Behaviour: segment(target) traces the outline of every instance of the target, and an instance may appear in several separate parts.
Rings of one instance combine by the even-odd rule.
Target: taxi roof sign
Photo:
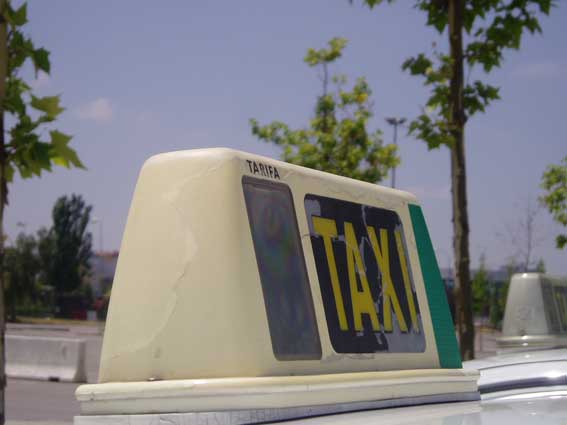
[[[567,346],[567,278],[555,277],[540,273],[519,273],[512,276],[508,292],[503,322],[503,335],[497,342],[499,347],[505,349],[509,348],[522,349],[563,347]]]
[[[244,387],[276,379],[285,387],[285,379],[316,380],[368,379],[376,385],[376,379],[384,373],[406,380],[417,372],[428,384],[412,396],[426,396],[453,393],[476,397],[475,373],[463,372],[444,290],[423,215],[416,198],[409,193],[349,179],[237,151],[218,148],[155,155],[144,164],[137,183],[120,250],[103,343],[98,385],[80,387],[76,395],[98,413],[95,394],[126,393],[137,388],[146,393],[153,382],[161,381],[156,390],[174,381],[206,382],[216,388],[227,379],[244,379]],[[460,381],[461,389],[435,384],[442,375]],[[376,394],[371,400],[384,398]]]

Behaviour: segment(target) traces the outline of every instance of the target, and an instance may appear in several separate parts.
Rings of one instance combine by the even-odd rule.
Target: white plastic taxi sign
[[[503,336],[497,341],[500,348],[510,348],[519,349],[523,348],[567,346],[567,279],[536,273],[521,273],[512,276],[509,287],[503,323]]]
[[[231,410],[282,409],[280,419],[302,415],[296,408],[342,405],[341,409],[387,406],[416,402],[477,399],[476,372],[463,371],[442,283],[422,212],[414,195],[228,149],[206,149],[157,155],[146,162],[139,176],[125,230],[116,271],[102,349],[99,384],[79,387],[77,394],[84,415],[147,414],[154,412],[213,412]]]

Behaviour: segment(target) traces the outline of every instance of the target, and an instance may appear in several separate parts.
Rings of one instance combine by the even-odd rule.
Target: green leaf
[[[34,47],[31,39],[27,38],[19,31],[13,31],[9,37],[7,44],[8,50],[10,53],[8,63],[8,75],[13,76],[18,68],[21,67],[26,60],[33,52]]]
[[[346,89],[347,79],[342,76],[334,76],[326,74],[328,78],[323,84],[323,93],[317,97],[315,105],[315,115],[310,121],[310,126],[306,128],[293,129],[278,120],[266,125],[260,125],[256,119],[250,119],[251,133],[261,140],[281,146],[283,159],[288,162],[310,168],[375,183],[383,179],[388,173],[390,169],[400,163],[394,145],[384,146],[380,130],[370,133],[367,129],[367,123],[372,114],[371,90],[365,78],[358,78],[352,89]],[[334,39],[329,42],[329,48],[319,50],[309,49],[304,61],[310,66],[323,65],[327,73],[329,63],[339,58],[347,41],[343,39]],[[335,86],[335,90],[327,90],[326,82],[330,82]]]
[[[541,186],[545,191],[544,195],[540,197],[540,201],[546,208],[558,224],[567,227],[567,155],[562,159],[561,164],[548,166],[542,177],[542,181]],[[556,240],[557,248],[561,249],[565,247],[567,243],[567,235],[563,234],[559,234]]]
[[[50,68],[49,53],[45,48],[40,48],[33,51],[33,56],[32,58],[34,65],[36,73],[40,70],[48,74],[50,73]]]
[[[49,144],[42,142],[37,142],[32,144],[29,148],[29,154],[30,160],[28,164],[36,176],[40,176],[43,170],[51,171],[50,149]]]
[[[21,79],[12,77],[7,79],[6,86],[6,96],[4,100],[4,107],[7,112],[20,116],[25,114],[26,110],[26,106],[22,95],[27,91],[29,91],[29,87]]]
[[[54,130],[50,132],[51,140],[52,145],[59,147],[60,146],[65,146],[69,143],[72,138],[73,137],[56,130]]]
[[[316,50],[316,49],[309,48],[306,55],[303,60],[310,66],[315,66],[321,64],[325,65],[332,62],[341,57],[343,51],[346,46],[348,41],[346,39],[342,38],[335,37],[328,42],[329,48],[325,50],[325,48]]]
[[[18,164],[18,170],[22,179],[27,179],[32,177],[33,175],[32,171],[31,170],[28,166],[27,161],[24,163]]]
[[[443,1],[417,0],[415,7],[425,12],[427,16],[427,25],[432,26],[440,33],[442,33],[446,27],[448,23],[447,2]]]
[[[433,64],[431,60],[422,53],[417,56],[418,57],[413,57],[406,60],[402,65],[402,70],[407,70],[413,75],[425,75],[431,68]]]
[[[50,132],[51,140],[51,159],[55,164],[69,168],[73,166],[84,169],[84,166],[73,149],[69,148],[68,144],[72,138],[72,137],[56,130]]]
[[[371,9],[380,4],[381,2],[382,4],[382,0],[364,0],[363,4],[364,3]],[[389,3],[393,1],[394,0],[388,0]],[[353,1],[354,0],[350,0],[352,4]]]
[[[48,96],[40,98],[36,97],[32,95],[31,106],[37,110],[45,113],[49,118],[54,119],[62,112],[66,110],[60,106],[60,96]]]
[[[7,12],[6,16],[9,23],[15,26],[23,26],[28,22],[27,17],[27,3],[24,3],[21,7],[16,10],[12,9],[11,5],[8,4]]]
[[[4,175],[7,183],[11,183],[13,180],[14,173],[15,171],[13,166],[8,162],[5,165]]]
[[[49,144],[39,141],[39,140],[36,134],[32,133],[27,135],[25,143],[20,143],[14,157],[13,163],[16,165],[22,178],[25,179],[35,176],[40,176],[43,169],[45,170],[51,171],[51,162],[49,156]]]
[[[558,249],[562,249],[566,247],[567,245],[567,235],[566,235],[561,234],[556,237],[556,246]]]
[[[14,146],[18,149],[20,149],[33,142],[39,139],[37,135],[34,131],[37,129],[38,123],[34,121],[26,114],[22,114],[18,116],[18,121],[10,130],[11,139],[10,144]]]

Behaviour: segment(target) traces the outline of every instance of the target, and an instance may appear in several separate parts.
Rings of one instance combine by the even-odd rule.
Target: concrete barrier
[[[78,339],[46,337],[6,335],[6,373],[8,377],[13,378],[75,382],[86,382],[85,353],[85,340]]]

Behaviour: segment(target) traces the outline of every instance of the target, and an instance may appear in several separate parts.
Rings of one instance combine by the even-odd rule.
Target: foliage
[[[36,278],[39,271],[39,263],[37,253],[37,242],[34,236],[21,233],[17,238],[14,246],[6,249],[4,261],[4,275],[6,280],[5,293],[11,320],[15,320],[16,312],[16,306],[33,297],[37,286],[36,282]]]
[[[8,185],[12,182],[17,169],[22,179],[41,175],[42,171],[51,171],[53,164],[69,167],[73,166],[84,168],[75,151],[68,146],[71,137],[51,127],[52,124],[63,111],[59,96],[38,97],[33,94],[31,87],[21,76],[20,72],[26,63],[31,63],[37,75],[40,71],[49,75],[51,67],[48,52],[44,47],[36,48],[32,40],[23,33],[22,28],[27,22],[27,2],[22,4],[17,8],[13,8],[11,0],[0,0],[0,422],[4,423],[5,358],[4,334],[5,330],[4,277],[4,232],[3,227],[4,209],[8,202]],[[4,126],[7,117],[15,124],[8,129]],[[44,135],[48,131],[49,136]]]
[[[546,268],[544,260],[541,258],[540,258],[536,265],[535,270],[536,272],[541,273],[546,273]]]
[[[522,266],[518,264],[514,258],[510,258],[505,267],[506,271],[506,276],[503,281],[491,282],[490,289],[490,305],[489,318],[491,325],[495,328],[501,329],[503,319],[506,306],[509,285],[513,274],[520,272]]]
[[[50,265],[47,271],[47,282],[54,287],[57,294],[67,293],[78,289],[90,272],[89,260],[92,255],[92,234],[86,230],[90,220],[91,206],[86,204],[81,195],[73,195],[69,197],[65,196],[59,198],[55,203],[52,214],[53,220],[53,226],[49,234],[43,241],[46,250],[44,254],[49,258]]]
[[[88,309],[90,309],[94,301],[94,296],[91,284],[89,282],[85,281],[79,286],[79,287],[76,291],[76,293],[82,297]]]
[[[43,227],[37,231],[38,259],[40,266],[40,270],[38,276],[38,281],[41,285],[45,285],[49,286],[49,271],[51,267],[52,261],[55,255],[55,246],[53,234],[50,227],[50,229]]]
[[[91,245],[91,234],[86,232],[86,227],[89,223],[91,207],[86,205],[80,196],[73,195],[72,197],[60,197],[53,208],[53,226],[49,229],[41,227],[36,236],[21,233],[16,240],[14,246],[6,248],[4,270],[6,285],[6,294],[11,319],[15,320],[16,313],[26,312],[29,316],[33,311],[46,312],[57,308],[56,303],[67,296],[79,297],[89,306],[93,301],[93,293],[87,278],[90,269]]]
[[[489,288],[488,275],[485,263],[485,255],[482,253],[480,260],[479,268],[472,281],[473,308],[473,312],[478,315],[486,315],[489,309]]]
[[[490,294],[490,303],[489,316],[490,324],[495,328],[501,328],[503,318],[504,314],[507,297],[508,290],[509,286],[509,281],[505,282],[497,282],[492,284]]]
[[[538,13],[549,14],[553,3],[552,0],[522,0],[507,2],[499,0],[466,0],[464,5],[463,26],[467,36],[463,59],[468,67],[469,77],[473,68],[478,65],[486,74],[502,65],[504,51],[508,49],[519,49],[524,31],[531,33],[541,33],[541,27],[538,20]],[[450,54],[440,52],[435,50],[432,55],[421,53],[407,59],[401,67],[409,73],[423,78],[425,86],[430,88],[430,95],[421,114],[410,125],[410,133],[427,143],[430,149],[445,145],[452,147],[454,143],[453,123],[450,114],[450,81],[455,60]],[[478,79],[471,82],[467,79],[463,92],[465,120],[479,112],[485,112],[488,105],[493,101],[499,99],[499,88],[485,83]],[[447,30],[449,24],[448,1],[416,0],[415,7],[426,14],[428,26],[435,28],[440,34]],[[379,0],[364,0],[370,8],[382,2]]]
[[[534,253],[539,245],[545,240],[538,224],[538,216],[541,210],[538,204],[532,201],[529,197],[524,205],[518,205],[515,210],[519,212],[519,218],[516,220],[509,218],[505,224],[504,233],[498,235],[510,246],[513,252],[509,259],[517,265],[517,272],[525,272],[534,271],[537,265]]]
[[[488,105],[499,98],[499,88],[479,80],[470,81],[473,68],[480,67],[485,74],[502,65],[504,50],[519,49],[525,31],[533,34],[542,31],[537,17],[540,13],[549,14],[553,0],[414,0],[415,7],[425,13],[428,25],[448,37],[449,47],[447,54],[434,48],[432,54],[421,53],[407,59],[401,67],[411,74],[423,78],[424,84],[431,92],[421,112],[409,125],[410,133],[427,143],[430,150],[445,145],[451,150],[451,177],[453,201],[453,218],[457,298],[457,326],[462,357],[466,360],[474,358],[474,330],[471,305],[472,290],[470,282],[469,229],[466,182],[465,128],[468,118],[480,112],[485,112]],[[371,8],[381,3],[381,0],[362,0]]]
[[[29,37],[24,34],[21,28],[27,23],[27,4],[25,3],[15,10],[9,1],[2,15],[7,24],[7,48],[8,52],[5,99],[1,99],[4,111],[14,118],[15,124],[8,132],[9,138],[5,143],[2,167],[5,185],[12,182],[16,169],[23,179],[41,175],[41,171],[51,171],[53,164],[69,167],[73,166],[84,168],[75,151],[68,146],[72,136],[51,128],[46,139],[44,127],[54,122],[65,109],[60,106],[60,96],[35,97],[31,88],[20,75],[23,65],[29,61],[37,74],[41,72],[49,74],[51,68],[48,51],[42,47],[37,48]],[[7,200],[7,193],[4,189],[4,204]]]
[[[381,131],[368,132],[367,123],[373,117],[371,100],[372,92],[365,78],[358,78],[350,90],[346,89],[347,79],[342,75],[330,77],[335,90],[329,93],[329,80],[328,65],[340,58],[347,43],[346,39],[334,38],[329,43],[328,49],[309,49],[304,60],[310,67],[320,67],[322,71],[322,94],[318,97],[315,108],[315,115],[308,128],[293,130],[283,122],[278,121],[262,126],[254,119],[250,120],[252,133],[261,140],[277,144],[283,148],[283,159],[288,162],[299,165],[373,183],[380,181],[385,177],[389,169],[395,167],[399,162],[394,145],[383,146]]]
[[[552,215],[554,220],[562,226],[567,227],[567,156],[565,156],[559,165],[549,165],[543,175],[541,186],[546,192],[540,199],[542,203]],[[558,249],[563,249],[567,244],[567,233],[561,233],[556,238],[556,245]]]

